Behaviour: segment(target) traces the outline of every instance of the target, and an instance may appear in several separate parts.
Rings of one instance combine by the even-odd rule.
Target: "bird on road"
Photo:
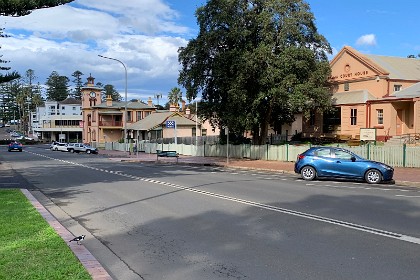
[[[84,240],[84,239],[86,235],[81,235],[77,237],[76,237],[69,241],[69,242],[76,241],[78,245],[81,245],[81,241]]]

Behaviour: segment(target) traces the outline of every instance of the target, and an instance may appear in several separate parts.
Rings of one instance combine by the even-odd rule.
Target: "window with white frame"
[[[357,109],[351,109],[351,115],[350,117],[351,121],[351,125],[357,125]]]
[[[383,109],[377,109],[377,118],[378,124],[383,124]]]

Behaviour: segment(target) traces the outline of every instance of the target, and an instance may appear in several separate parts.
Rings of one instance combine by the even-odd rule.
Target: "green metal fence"
[[[156,153],[156,150],[173,150],[182,155],[214,157],[245,158],[257,160],[286,161],[295,161],[298,155],[312,146],[310,145],[252,145],[248,144],[236,145],[231,145],[209,144],[199,146],[182,144],[161,144],[142,141],[139,144],[139,151],[149,153]],[[341,144],[336,146],[345,148],[367,159],[373,160],[385,163],[395,167],[420,167],[420,146],[401,145],[395,146],[379,146],[372,144],[351,147]],[[116,143],[105,143],[105,149],[112,150],[124,150],[124,144]]]

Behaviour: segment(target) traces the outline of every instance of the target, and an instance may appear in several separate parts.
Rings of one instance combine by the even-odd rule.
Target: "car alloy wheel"
[[[382,175],[378,170],[374,169],[371,169],[366,172],[365,177],[366,182],[370,184],[376,184],[382,181]]]
[[[89,154],[91,153],[91,150],[87,150],[86,153]]]
[[[304,166],[301,170],[301,175],[304,180],[308,180],[309,181],[315,179],[316,175],[316,171],[313,167],[309,166]]]

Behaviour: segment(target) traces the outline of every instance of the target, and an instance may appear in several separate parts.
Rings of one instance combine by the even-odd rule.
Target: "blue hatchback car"
[[[393,176],[394,170],[392,167],[382,163],[365,159],[355,154],[348,150],[342,148],[328,147],[313,147],[298,156],[293,170],[300,175],[305,180],[311,180],[324,177],[354,179],[365,180],[367,183],[374,184],[387,181],[393,181]]]

